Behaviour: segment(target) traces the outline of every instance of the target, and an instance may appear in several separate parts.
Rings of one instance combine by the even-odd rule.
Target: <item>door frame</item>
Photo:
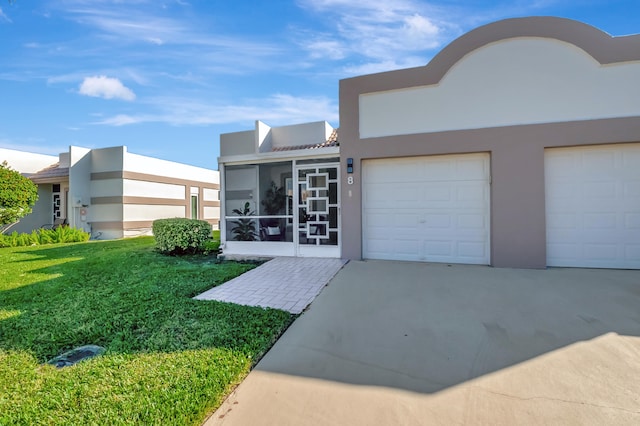
[[[294,201],[293,222],[294,227],[293,238],[295,253],[296,257],[328,257],[341,258],[342,237],[341,222],[341,196],[340,173],[340,162],[331,161],[333,162],[326,162],[307,164],[300,164],[294,163],[293,172]],[[300,198],[300,189],[299,170],[321,169],[324,168],[336,168],[337,202],[335,206],[337,209],[337,226],[335,229],[337,232],[337,245],[314,245],[300,244],[299,233],[299,210],[301,206],[299,203]],[[333,183],[331,178],[327,183]],[[327,204],[327,208],[331,207]]]

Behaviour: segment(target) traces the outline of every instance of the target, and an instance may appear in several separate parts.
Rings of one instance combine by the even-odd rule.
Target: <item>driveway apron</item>
[[[512,425],[525,424],[640,425],[640,271],[568,269],[531,270],[499,269],[489,267],[381,261],[350,262],[339,272],[300,318],[295,322],[209,420],[206,425],[366,425],[415,424],[438,425],[463,424]]]

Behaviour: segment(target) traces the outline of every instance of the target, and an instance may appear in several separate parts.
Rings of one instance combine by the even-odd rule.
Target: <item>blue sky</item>
[[[480,25],[505,18],[532,15],[554,15],[584,21],[614,36],[640,33],[640,0],[523,1],[319,0],[264,1],[242,0],[148,0],[0,0],[0,147],[51,154],[65,151],[70,144],[93,148],[126,145],[131,152],[216,169],[220,133],[252,129],[257,118],[273,126],[325,120],[338,127],[338,81],[343,78],[383,71],[423,65],[455,38]]]

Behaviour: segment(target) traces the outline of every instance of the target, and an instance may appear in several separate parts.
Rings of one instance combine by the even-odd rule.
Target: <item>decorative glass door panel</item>
[[[339,257],[340,251],[339,182],[338,164],[319,164],[311,166],[300,166],[296,172],[296,183],[298,188],[296,221],[297,227],[297,238],[298,256],[316,256]]]

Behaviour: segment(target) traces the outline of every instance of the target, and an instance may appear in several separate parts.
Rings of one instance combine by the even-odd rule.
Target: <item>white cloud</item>
[[[347,49],[341,41],[335,40],[329,40],[317,39],[319,40],[312,41],[306,44],[306,49],[309,50],[311,58],[315,59],[326,58],[333,60],[339,60],[344,59],[347,55]]]
[[[90,77],[85,77],[79,88],[79,93],[86,96],[99,97],[106,99],[120,99],[128,101],[132,101],[135,100],[136,96],[132,90],[123,85],[119,79],[102,76],[94,76]]]
[[[393,69],[394,65],[408,62],[406,58],[420,58],[419,63],[425,65],[430,57],[428,52],[441,46],[456,30],[456,26],[441,17],[442,13],[438,12],[427,4],[411,0],[371,0],[364,2],[354,2],[350,0],[299,0],[299,4],[306,9],[331,18],[326,21],[334,23],[331,31],[311,36],[312,41],[303,45],[308,51],[311,58],[326,58],[338,60],[346,58],[362,58],[359,66],[349,65],[343,69],[349,74],[349,70],[370,69],[377,71]]]
[[[0,21],[4,21],[10,23],[12,23],[12,20],[6,15],[2,9],[1,7],[0,10]]]
[[[110,117],[95,123],[96,124],[102,124],[114,126],[120,126],[139,123],[147,121],[146,117],[141,116],[135,117],[123,114],[121,114],[111,117]]]
[[[58,145],[53,145],[49,142],[43,139],[34,139],[28,138],[22,141],[16,141],[4,138],[0,138],[0,148],[49,155],[57,155],[62,152],[68,151],[68,146]]]
[[[144,65],[148,69],[160,62],[170,67],[185,68],[204,74],[216,73],[242,74],[257,70],[286,66],[281,59],[287,49],[277,42],[271,42],[262,36],[249,36],[225,33],[211,22],[216,16],[196,16],[191,13],[195,8],[186,8],[184,13],[158,8],[157,2],[77,0],[66,0],[55,3],[61,15],[88,29],[88,37],[98,40],[96,44],[70,43],[66,54],[85,60],[89,58],[103,63],[106,50],[116,51],[122,63],[131,62]]]
[[[344,72],[350,75],[361,75],[370,74],[392,70],[416,67],[425,65],[424,59],[419,57],[407,57],[399,61],[393,60],[389,60],[378,62],[367,62],[360,64],[352,64],[344,66]]]
[[[249,125],[257,119],[263,120],[272,125],[276,125],[325,120],[332,122],[338,122],[338,107],[334,100],[324,96],[314,97],[297,97],[286,94],[275,94],[264,99],[248,99],[239,104],[233,105],[214,105],[189,99],[177,98],[155,98],[151,105],[157,112],[133,115],[121,114],[103,119],[93,123],[102,125],[119,126],[153,122],[174,125],[204,125],[238,123]]]

